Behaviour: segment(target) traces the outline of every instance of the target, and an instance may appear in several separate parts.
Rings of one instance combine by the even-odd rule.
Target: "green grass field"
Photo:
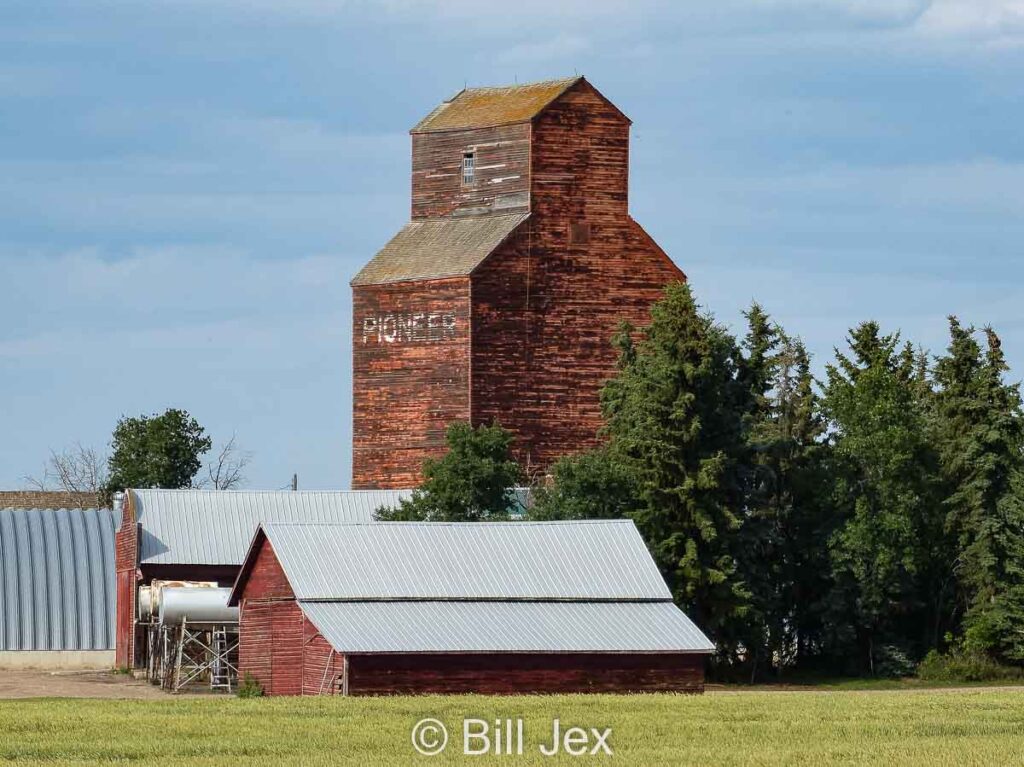
[[[405,764],[508,764],[767,765],[881,764],[923,765],[1024,763],[1024,690],[969,689],[965,690],[742,692],[687,696],[434,697],[371,699],[169,699],[165,701],[132,701],[45,699],[0,702],[0,760],[98,763],[124,760],[142,764],[358,764],[364,767]],[[494,718],[521,717],[526,721],[524,756],[462,756],[461,722],[464,717]],[[543,757],[536,745],[548,735],[555,716],[567,725],[613,729],[608,741],[614,756]],[[411,744],[412,725],[427,716],[442,720],[452,732],[446,752],[432,757],[417,755]]]

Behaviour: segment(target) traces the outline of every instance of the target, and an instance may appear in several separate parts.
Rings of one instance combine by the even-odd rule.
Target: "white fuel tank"
[[[189,623],[237,623],[239,614],[238,607],[229,607],[227,603],[231,588],[203,588],[171,587],[162,589],[159,620],[162,625],[180,625],[185,619]]]

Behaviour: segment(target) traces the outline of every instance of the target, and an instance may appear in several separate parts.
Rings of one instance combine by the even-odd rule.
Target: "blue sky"
[[[687,272],[699,297],[720,319],[738,328],[741,310],[755,297],[824,363],[849,326],[870,317],[937,352],[944,344],[946,314],[1000,331],[1016,380],[1024,369],[1024,87],[1024,2],[1020,0],[726,0],[662,3],[645,0],[521,0],[511,5],[474,1],[216,0],[4,0],[0,19],[0,487],[21,487],[26,474],[39,472],[49,452],[77,441],[103,449],[118,416],[185,407],[221,442],[233,433],[252,456],[248,487],[279,488],[297,471],[303,488],[347,488],[350,476],[350,301],[348,279],[408,217],[409,128],[438,101],[463,87],[584,74],[633,119],[631,212]]]

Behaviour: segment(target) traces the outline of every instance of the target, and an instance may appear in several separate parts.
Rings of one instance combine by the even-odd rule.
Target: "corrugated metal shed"
[[[303,611],[338,652],[369,653],[466,652],[678,652],[711,653],[715,647],[681,610],[670,602],[395,602],[334,602],[302,602]]]
[[[397,599],[654,600],[671,599],[671,595],[632,520],[603,520],[558,522],[448,523],[397,522],[384,524],[318,525],[269,523],[263,527],[298,599],[388,600]]]
[[[32,510],[0,510],[0,650],[46,651],[69,650],[108,650],[114,647],[115,587],[114,578],[114,532],[118,519],[109,509]]]
[[[370,522],[377,507],[397,505],[401,499],[409,496],[412,491],[340,491],[334,492],[155,490],[132,490],[136,519],[141,522],[140,561],[144,564],[186,564],[237,565],[242,563],[257,526],[262,522],[317,522],[321,523]]]
[[[466,88],[440,104],[410,130],[415,133],[490,127],[529,121],[563,93],[583,78],[580,77],[569,78],[497,87]]]
[[[390,283],[411,280],[436,279],[468,275],[524,221],[530,214],[508,214],[474,217],[415,220],[405,225],[360,271],[350,283],[354,286]]]

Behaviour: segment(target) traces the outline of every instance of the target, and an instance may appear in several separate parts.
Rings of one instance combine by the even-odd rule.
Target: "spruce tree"
[[[620,372],[601,392],[609,439],[609,457],[631,474],[637,490],[633,515],[678,602],[696,621],[719,641],[720,648],[733,646],[741,628],[738,619],[749,608],[749,593],[738,572],[736,560],[743,494],[740,460],[744,450],[744,415],[749,392],[738,378],[740,355],[736,342],[711,316],[701,312],[685,283],[667,286],[664,298],[653,307],[650,326],[641,332],[634,346],[632,328],[623,328],[616,340],[620,349]]]
[[[820,498],[823,488],[823,428],[806,350],[800,341],[788,337],[756,303],[745,315],[748,323],[741,377],[749,392],[746,419],[746,449],[744,459],[745,495],[739,559],[743,576],[751,592],[751,609],[746,619],[747,630],[743,639],[752,682],[760,669],[774,667],[777,674],[795,663],[814,640],[820,621],[816,614],[827,589],[827,560],[822,557],[824,528]]]
[[[956,317],[950,317],[950,344],[946,354],[936,362],[937,406],[943,473],[951,492],[945,502],[947,528],[956,546],[956,572],[966,649],[992,654],[1002,660],[1024,660],[1024,479],[1024,415],[1018,386],[1004,383],[1007,367],[998,336],[992,329],[986,329],[986,347],[983,352],[972,327],[962,327]]]
[[[924,601],[919,578],[929,531],[934,528],[935,491],[925,417],[918,395],[914,350],[900,346],[899,334],[882,335],[877,323],[866,321],[851,331],[849,338],[850,355],[836,351],[836,362],[828,366],[824,405],[831,423],[834,458],[833,496],[838,526],[830,541],[834,583],[832,648],[839,655],[853,648],[867,669],[875,674],[879,662],[923,653],[920,638]]]

